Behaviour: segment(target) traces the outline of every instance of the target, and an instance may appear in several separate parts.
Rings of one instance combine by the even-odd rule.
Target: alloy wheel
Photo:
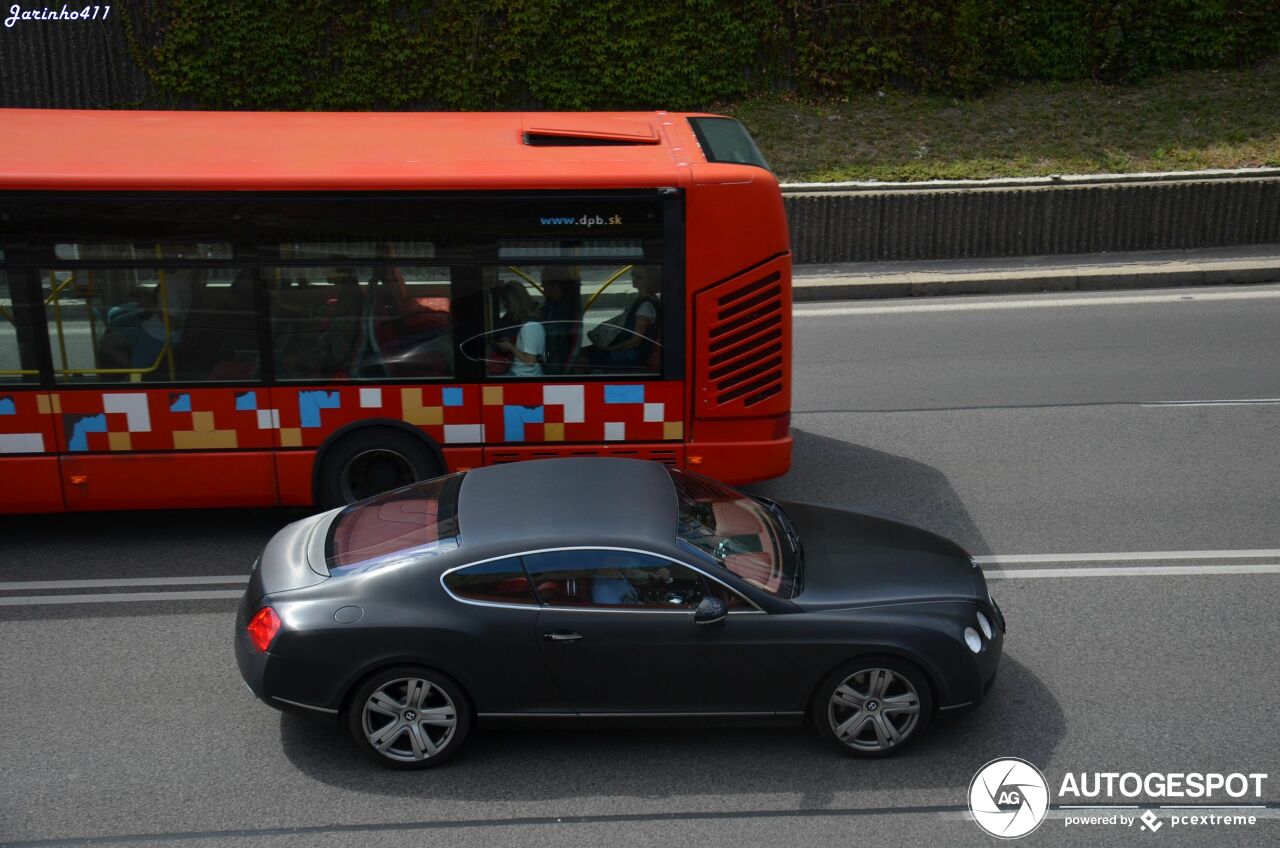
[[[920,716],[920,698],[913,684],[903,675],[886,668],[861,669],[849,676],[834,689],[829,701],[827,715],[832,731],[842,743],[856,750],[869,752],[884,751],[902,744],[915,730]]]
[[[457,726],[458,714],[453,701],[444,689],[423,678],[399,678],[383,684],[368,697],[362,708],[361,724],[366,740],[382,756],[404,762],[417,762],[433,757],[446,748],[452,740]]]

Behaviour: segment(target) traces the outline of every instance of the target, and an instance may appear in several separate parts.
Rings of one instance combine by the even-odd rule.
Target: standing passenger
[[[545,298],[540,317],[546,331],[546,348],[545,363],[546,371],[551,374],[562,374],[577,353],[580,344],[581,324],[581,312],[580,273],[578,267],[548,266],[543,269],[542,282]]]

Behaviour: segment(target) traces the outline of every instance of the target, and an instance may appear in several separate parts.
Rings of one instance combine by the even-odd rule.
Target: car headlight
[[[964,629],[964,640],[969,649],[976,654],[982,650],[982,641],[977,631],[970,627]]]
[[[979,627],[984,637],[989,640],[993,638],[993,630],[992,623],[982,611],[978,611],[976,616]]]

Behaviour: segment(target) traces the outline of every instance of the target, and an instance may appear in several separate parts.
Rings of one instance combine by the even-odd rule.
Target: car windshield
[[[326,549],[326,564],[331,575],[363,572],[410,557],[434,554],[458,547],[457,507],[458,493],[464,473],[450,475],[410,485],[349,506],[336,517],[330,528]]]
[[[679,503],[678,537],[699,552],[710,556],[717,564],[762,590],[784,598],[792,598],[797,586],[798,554],[792,547],[787,529],[780,523],[784,518],[764,503],[709,478],[668,468],[675,485]]]

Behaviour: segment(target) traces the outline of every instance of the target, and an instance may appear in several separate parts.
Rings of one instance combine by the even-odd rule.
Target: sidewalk
[[[1280,281],[1280,245],[1252,245],[1187,251],[1161,251],[1103,254],[865,263],[793,266],[795,302],[968,294],[998,294],[1061,291],[1158,288],[1226,284],[1254,284]]]

